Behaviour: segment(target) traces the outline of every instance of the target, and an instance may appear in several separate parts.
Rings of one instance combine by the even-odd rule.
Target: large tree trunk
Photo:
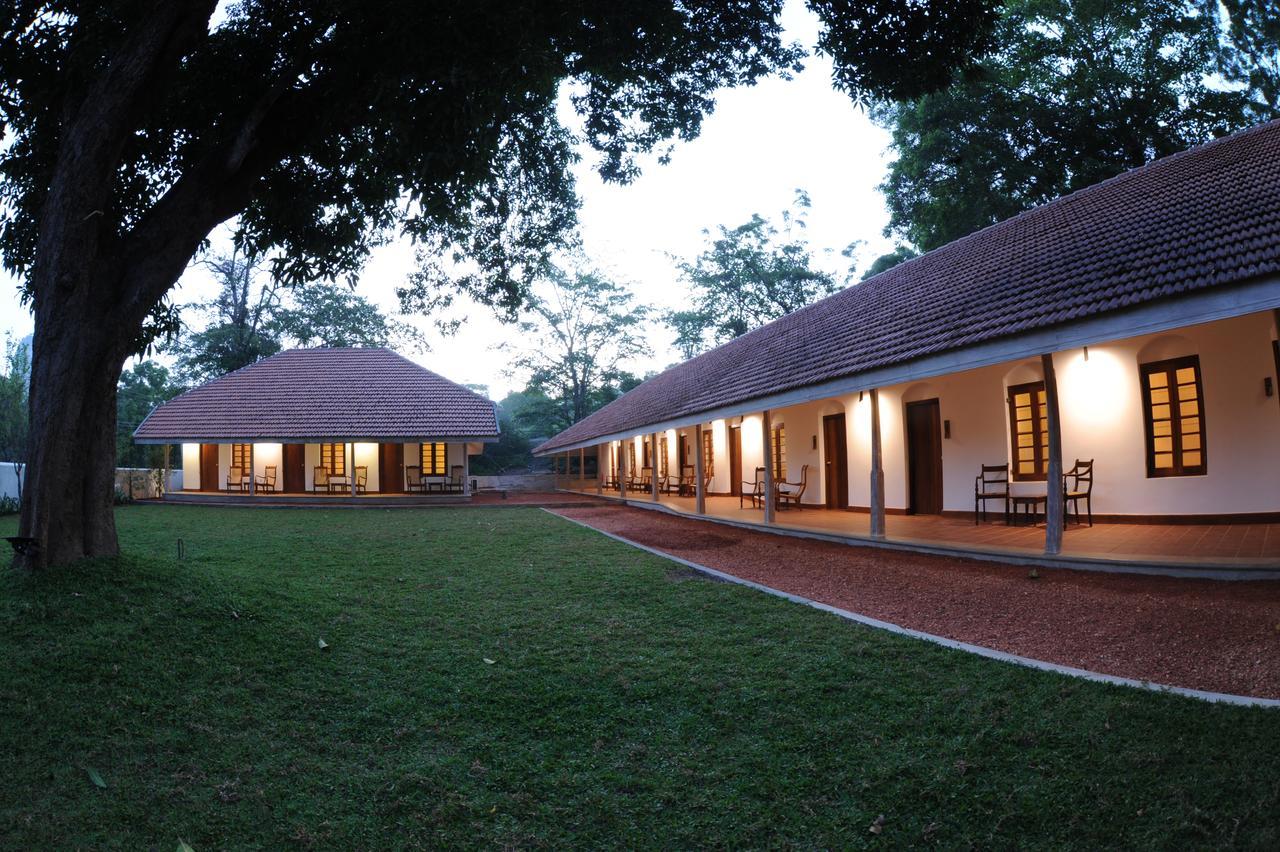
[[[20,522],[20,535],[37,540],[34,549],[15,558],[15,565],[36,569],[88,557],[116,555],[118,548],[113,512],[117,383],[132,335],[104,316],[95,300],[42,298],[36,312],[30,403],[30,446]]]

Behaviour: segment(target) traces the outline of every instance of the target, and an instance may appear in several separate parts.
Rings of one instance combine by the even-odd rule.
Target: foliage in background
[[[796,190],[794,209],[783,211],[781,229],[757,213],[747,222],[735,227],[718,226],[716,235],[704,229],[709,244],[695,259],[679,261],[677,265],[691,292],[689,310],[668,312],[663,321],[676,333],[676,346],[686,359],[804,306],[840,288],[831,274],[814,268],[812,253],[802,234],[810,201],[805,191]]]
[[[22,479],[19,472],[27,457],[29,429],[28,403],[31,360],[30,347],[23,341],[15,340],[12,335],[6,335],[3,356],[3,372],[0,376],[0,462],[10,463],[18,486],[18,497],[22,494]],[[6,502],[0,509],[0,515],[10,508]]]
[[[982,60],[977,71],[939,92],[906,102],[881,104],[875,118],[892,129],[892,144],[898,155],[882,188],[892,217],[885,233],[927,251],[1029,208],[1142,164],[1276,115],[1276,101],[1261,109],[1254,95],[1264,96],[1275,75],[1250,78],[1250,58],[1236,50],[1233,77],[1252,88],[1229,92],[1210,80],[1225,55],[1218,18],[1186,3],[1149,0],[1007,0],[996,25],[993,53]]]
[[[247,366],[288,346],[391,346],[404,350],[421,350],[426,344],[421,334],[408,324],[385,316],[376,306],[347,287],[329,282],[302,283],[286,289],[269,273],[270,260],[234,253],[215,256],[205,262],[220,283],[219,296],[195,309],[209,318],[204,328],[198,330],[186,329],[167,349],[177,356],[176,372],[184,384],[195,385]]]
[[[164,448],[160,445],[140,445],[133,442],[132,433],[156,406],[180,394],[185,387],[174,381],[168,369],[155,361],[142,361],[122,374],[117,394],[117,466],[128,468],[165,468]],[[173,467],[175,457],[171,455],[168,466]],[[171,454],[178,451],[176,447],[171,447]]]
[[[526,392],[538,407],[538,418],[549,429],[543,436],[555,435],[617,396],[619,383],[631,378],[624,368],[628,361],[652,353],[643,329],[651,311],[638,303],[627,287],[614,283],[595,270],[576,268],[567,270],[554,267],[530,299],[527,318],[520,323],[521,343],[505,347],[513,352],[511,371],[528,375]]]

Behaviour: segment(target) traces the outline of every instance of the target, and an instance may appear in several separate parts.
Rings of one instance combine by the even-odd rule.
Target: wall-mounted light
[[[1089,360],[1089,353],[1088,346],[1083,346],[1083,357],[1086,362]]]
[[[1270,398],[1274,395],[1273,379],[1269,376],[1264,378],[1264,391],[1266,396]]]
[[[818,441],[816,434],[812,436],[812,449],[817,451]]]
[[[951,425],[949,419],[945,419],[943,422],[943,427],[944,439],[951,439]]]
[[[860,390],[859,393],[859,402],[862,402],[864,398],[864,394],[865,392]]]

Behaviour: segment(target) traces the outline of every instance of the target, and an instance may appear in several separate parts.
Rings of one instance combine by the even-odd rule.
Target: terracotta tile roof
[[[480,438],[499,434],[493,402],[424,368],[385,348],[317,348],[288,350],[193,389],[156,408],[133,433],[137,441],[206,441],[303,439]]]
[[[1280,273],[1280,120],[1158,160],[971,234],[782,318],[663,372],[536,448],[542,452],[782,392],[1086,318],[1149,302]]]

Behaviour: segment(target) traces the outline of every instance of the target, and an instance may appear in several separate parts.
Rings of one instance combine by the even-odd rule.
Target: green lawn
[[[879,632],[733,585],[716,583],[533,509],[318,511],[139,506],[118,512],[124,556],[34,578],[5,571],[0,588],[0,844],[8,848],[108,846],[173,849],[181,837],[197,850],[216,848],[466,846],[870,846],[1277,847],[1280,843],[1280,712],[1217,706],[1026,670]]]

